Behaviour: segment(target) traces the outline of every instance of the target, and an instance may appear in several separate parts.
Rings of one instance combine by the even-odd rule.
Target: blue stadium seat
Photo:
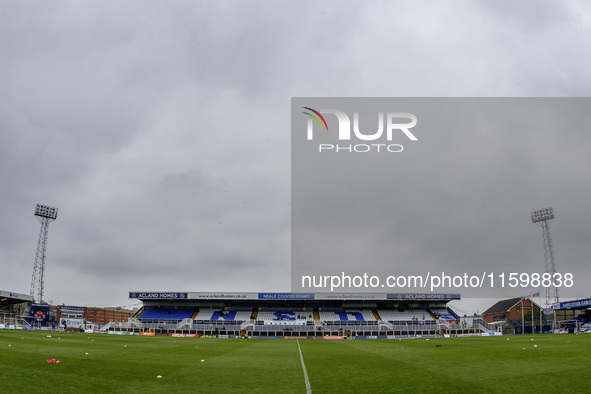
[[[195,311],[192,309],[185,309],[163,308],[152,308],[146,307],[144,313],[138,318],[141,320],[182,320],[186,318],[190,318]]]
[[[283,320],[294,321],[296,320],[296,316],[295,312],[274,312],[274,316],[276,317],[276,320]]]
[[[365,320],[361,312],[336,312],[334,313],[338,314],[341,321],[365,321]]]
[[[224,312],[223,314],[219,311],[215,311],[212,316],[210,320],[214,320],[212,321],[219,320],[234,321],[236,317],[237,311],[232,311]]]

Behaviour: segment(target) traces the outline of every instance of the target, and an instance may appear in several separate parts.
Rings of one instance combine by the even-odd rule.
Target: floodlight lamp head
[[[555,218],[553,210],[553,208],[546,208],[544,209],[536,210],[531,212],[531,218],[534,223],[550,220]]]
[[[36,204],[35,213],[34,215],[37,216],[46,218],[54,220],[57,218],[58,210],[57,208],[52,207],[40,204]]]

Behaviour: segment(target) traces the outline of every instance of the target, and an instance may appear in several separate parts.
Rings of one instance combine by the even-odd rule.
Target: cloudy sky
[[[292,112],[292,284],[302,286],[301,275],[315,275],[314,285],[303,289],[317,289],[322,275],[338,275],[329,282],[340,290],[342,285],[358,291],[372,290],[398,292],[431,290],[430,286],[408,285],[408,279],[397,280],[397,286],[389,289],[384,283],[388,275],[422,275],[436,292],[461,292],[463,296],[517,296],[541,291],[539,276],[544,270],[542,231],[531,223],[530,211],[553,205],[556,209],[556,220],[550,224],[557,256],[557,274],[573,276],[559,292],[563,296],[589,296],[588,285],[591,280],[588,257],[591,253],[588,202],[591,198],[591,188],[586,179],[591,166],[589,125],[591,121],[591,98],[519,98],[298,98]],[[359,113],[359,128],[366,135],[375,133],[378,111],[404,111],[414,114],[419,122],[410,129],[419,139],[411,142],[402,132],[394,132],[389,142],[385,136],[373,141],[360,140],[353,136],[348,140],[339,140],[336,135],[342,131],[334,116],[327,111],[328,132],[316,127],[313,141],[306,138],[308,117],[301,113],[305,105],[315,108],[337,108],[345,113]],[[375,143],[400,143],[405,149],[399,153],[364,151]],[[351,285],[343,278],[342,271],[348,275],[377,275],[373,283]],[[538,274],[538,284],[530,285],[526,274]],[[348,144],[354,144],[360,152],[347,152]],[[465,273],[470,277],[470,285],[460,279]],[[510,276],[519,277],[520,286],[510,281]],[[334,145],[341,147],[340,152],[325,147]],[[326,149],[319,152],[318,142]],[[443,286],[443,272],[448,278]]]
[[[290,107],[291,97],[383,96],[388,97],[588,96],[591,90],[591,7],[583,1],[481,1],[374,1],[272,2],[128,1],[124,2],[58,1],[5,2],[0,2],[0,192],[2,207],[0,226],[0,289],[28,293],[40,226],[33,215],[36,202],[59,207],[59,219],[50,225],[46,267],[45,299],[58,303],[103,306],[129,305],[129,290],[224,291],[285,291],[290,289]],[[573,201],[571,190],[567,199],[533,201],[526,211],[548,205],[562,213],[569,209],[577,223],[557,220],[553,228],[558,266],[570,264],[563,258],[587,258],[591,232],[585,207],[589,194]],[[529,222],[528,242],[541,242],[541,236]],[[590,139],[572,140],[582,151]]]

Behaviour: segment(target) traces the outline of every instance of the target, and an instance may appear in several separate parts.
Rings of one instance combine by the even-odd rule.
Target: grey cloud
[[[286,290],[289,285],[290,241],[290,177],[289,108],[291,96],[500,96],[589,95],[588,14],[573,4],[539,3],[531,7],[512,4],[508,23],[505,6],[483,2],[298,2],[227,2],[213,4],[195,1],[102,3],[68,2],[3,3],[0,7],[0,180],[0,197],[4,207],[0,230],[0,288],[28,292],[39,225],[32,215],[35,202],[59,207],[59,219],[49,227],[46,294],[56,302],[126,304],[127,289],[242,290]],[[425,193],[437,191],[451,203],[450,214],[432,214],[427,197],[402,189],[387,202],[375,196],[375,203],[387,208],[396,203],[391,219],[410,228],[423,228],[428,219],[415,224],[414,216],[429,213],[440,228],[451,216],[466,227],[462,240],[481,237],[511,245],[511,237],[471,223],[474,212],[491,221],[500,205],[512,216],[532,208],[512,205],[506,190],[525,184],[531,187],[532,207],[551,205],[557,197],[527,175],[539,166],[536,157],[523,156],[482,128],[472,138],[471,144],[484,144],[468,160],[486,160],[500,190],[472,191],[459,202],[454,186],[479,181],[472,171],[440,172],[466,164],[463,158],[439,155],[437,161],[426,160],[415,169]],[[565,220],[571,217],[577,230],[573,236],[556,220],[557,256],[567,260],[567,250],[581,244],[588,232],[572,186],[578,173],[567,168],[576,168],[589,140],[582,134],[565,132],[536,143],[540,151],[571,151],[560,166],[548,166],[545,171],[567,195],[556,209]],[[451,259],[458,256],[449,240],[426,236],[421,239],[406,238],[425,249],[420,258],[426,261],[445,248]],[[525,175],[507,180],[494,158],[501,155]],[[407,236],[384,223],[383,232],[368,226],[375,214],[369,213],[363,226],[378,237]],[[477,252],[467,249],[460,258],[469,258]],[[462,202],[471,206],[470,213],[458,208]],[[508,248],[504,253],[514,256],[518,248]],[[417,208],[410,208],[409,199],[417,201]],[[400,183],[413,181],[402,175]],[[528,242],[539,242],[537,233]]]

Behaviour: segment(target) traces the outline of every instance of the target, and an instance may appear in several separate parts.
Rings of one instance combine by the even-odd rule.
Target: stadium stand
[[[259,321],[302,321],[313,320],[313,313],[309,311],[308,312],[301,310],[262,310],[258,312],[257,319]]]
[[[425,321],[432,321],[434,320],[427,310],[423,309],[411,310],[406,310],[402,311],[395,309],[381,309],[377,311],[379,315],[382,320],[392,322],[402,322]]]
[[[326,310],[319,311],[319,316],[320,320],[324,322],[337,321],[376,321],[375,317],[372,310],[366,309],[347,309],[349,310],[331,311],[324,311]]]
[[[245,321],[250,320],[252,313],[251,311],[238,311],[235,310],[231,311],[215,311],[211,316],[210,320],[215,321],[223,320],[224,321]]]
[[[340,313],[344,313],[344,309],[342,312],[326,311],[322,310],[318,312],[319,314],[319,320],[323,322],[334,321],[340,321],[341,319]]]
[[[15,313],[15,309],[33,302],[33,297],[27,294],[22,294],[9,291],[0,290],[0,325],[17,325],[30,327],[30,323],[21,316],[20,316]],[[28,308],[26,307],[21,309],[24,310]]]
[[[445,305],[450,299],[459,299],[459,295],[381,294],[349,295],[294,293],[168,293],[130,292],[130,298],[142,299],[145,311],[139,318],[112,325],[109,329],[141,333],[148,329],[156,335],[176,334],[196,334],[205,336],[240,337],[321,337],[393,336],[397,337],[451,335],[481,332],[486,328],[458,324],[454,318],[455,314]]]
[[[204,308],[200,309],[198,313],[193,320],[198,321],[244,321],[251,320],[252,312],[249,310],[227,310],[227,311],[212,309]]]
[[[451,313],[449,312],[447,308],[443,308],[439,307],[441,308],[431,308],[430,310],[432,314],[436,319],[439,318],[452,321],[457,319],[458,318]]]
[[[207,321],[212,320],[212,315],[213,317],[214,312],[217,312],[217,310],[206,308],[201,308],[198,313],[195,317],[194,320],[199,321]]]
[[[376,321],[376,316],[375,316],[373,311],[369,309],[362,309],[364,310],[359,310],[359,313],[361,313],[363,317],[364,321]]]
[[[576,320],[578,320],[582,326],[583,325],[584,325],[591,322],[591,312],[588,311],[584,313],[577,316],[576,315]]]
[[[189,318],[193,315],[195,309],[186,309],[164,308],[154,308],[146,307],[143,314],[138,318],[143,321],[147,320],[166,321],[179,321],[184,319]]]

